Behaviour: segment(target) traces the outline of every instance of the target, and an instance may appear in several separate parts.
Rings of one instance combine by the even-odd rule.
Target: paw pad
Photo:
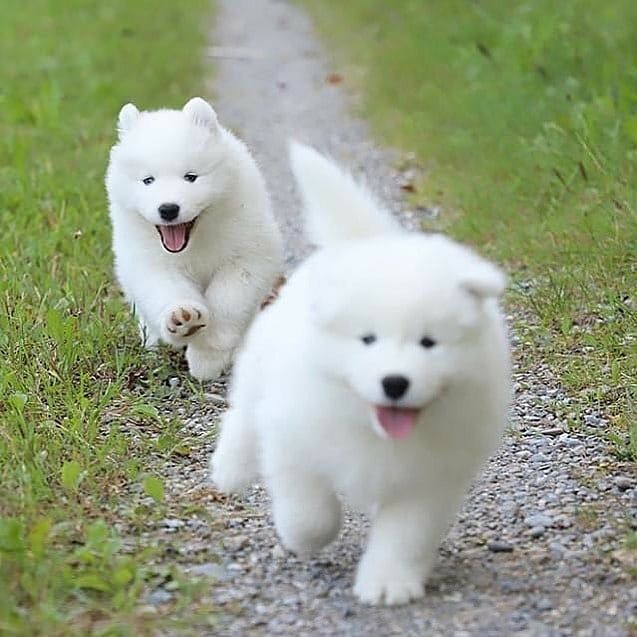
[[[166,331],[175,337],[185,338],[191,336],[206,326],[207,319],[204,315],[203,311],[191,305],[181,305],[174,308],[168,313],[165,325]]]

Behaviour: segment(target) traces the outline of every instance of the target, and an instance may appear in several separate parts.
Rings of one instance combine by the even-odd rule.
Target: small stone
[[[560,435],[565,432],[562,428],[558,427],[554,427],[552,428],[545,429],[541,432],[546,436],[556,436]]]
[[[167,591],[161,588],[154,590],[148,597],[147,602],[152,605],[155,606],[172,601],[173,595]]]
[[[174,530],[181,528],[185,525],[184,521],[183,521],[179,519],[165,519],[161,521],[164,527]]]
[[[549,548],[552,558],[556,560],[562,559],[564,555],[564,547],[560,543],[556,542],[549,543]]]
[[[594,414],[588,414],[584,416],[585,424],[592,427],[599,427],[604,424],[601,418]]]
[[[224,548],[232,552],[238,551],[245,547],[249,543],[249,538],[245,535],[238,535],[224,538],[223,542]]]
[[[530,529],[530,534],[532,538],[536,538],[536,539],[541,537],[545,534],[546,530],[544,526],[538,525],[539,526],[535,526]]]
[[[529,461],[531,461],[529,462],[538,464],[550,462],[550,458],[545,454],[541,453],[537,453],[530,456]]]
[[[500,587],[501,591],[505,594],[513,594],[521,592],[524,588],[520,582],[516,580],[502,580],[500,583]]]
[[[437,206],[416,206],[415,212],[419,215],[426,218],[433,219],[439,217],[441,209]]]
[[[535,608],[540,611],[547,611],[552,610],[553,606],[552,601],[547,598],[541,598],[535,602]]]
[[[621,491],[625,491],[629,489],[634,485],[633,481],[629,477],[623,476],[619,476],[614,479],[614,483],[617,488]]]
[[[488,550],[495,553],[508,553],[513,552],[514,548],[511,544],[503,541],[491,541],[488,546]]]
[[[514,611],[510,616],[511,622],[516,625],[517,628],[525,628],[528,624],[528,615],[521,611]]]
[[[525,524],[530,527],[535,527],[540,526],[545,527],[549,527],[553,525],[553,518],[547,514],[537,513],[539,514],[530,515],[525,518]]]
[[[216,563],[210,563],[198,564],[188,569],[188,573],[195,576],[206,577],[217,579],[221,579],[226,574],[223,567]]]
[[[180,386],[180,379],[177,377],[169,377],[168,382],[169,386],[174,389]]]
[[[222,395],[217,393],[211,392],[207,392],[209,393],[204,393],[204,399],[209,402],[218,403],[216,404],[221,404],[225,403],[225,397]]]
[[[238,572],[243,570],[244,567],[240,564],[236,562],[235,562],[228,564],[227,569],[229,571]]]

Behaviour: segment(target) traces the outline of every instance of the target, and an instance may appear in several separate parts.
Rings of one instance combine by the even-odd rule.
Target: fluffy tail
[[[326,246],[345,240],[405,232],[395,218],[377,202],[371,192],[354,180],[351,175],[308,146],[292,141],[289,152],[292,171],[299,187],[303,203],[306,229],[309,239],[317,245]]]

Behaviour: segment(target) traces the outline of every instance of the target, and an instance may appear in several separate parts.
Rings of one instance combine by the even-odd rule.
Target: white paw
[[[291,523],[284,527],[280,522],[276,529],[282,546],[293,553],[302,560],[307,559],[314,555],[334,540],[338,534],[340,527],[340,522],[324,527],[310,528],[303,524],[297,524]]]
[[[211,456],[210,463],[210,479],[217,489],[225,493],[240,493],[248,487],[253,476],[252,473],[243,463],[235,461],[226,454],[220,454],[216,452]]]
[[[190,374],[196,379],[201,381],[214,380],[219,377],[228,366],[231,358],[231,352],[222,352],[208,348],[196,347],[189,345],[186,351],[186,359],[188,363]]]
[[[313,555],[333,541],[338,535],[342,522],[341,506],[335,494],[327,490],[319,492],[313,489],[292,497],[273,494],[273,514],[276,530],[282,545],[303,559]]]
[[[183,344],[190,337],[197,333],[208,324],[209,320],[208,310],[202,304],[188,302],[178,304],[169,308],[165,313],[162,323],[162,337],[167,341],[174,344]]]
[[[354,593],[359,600],[364,603],[374,605],[385,603],[387,605],[397,605],[404,604],[424,596],[424,586],[423,577],[415,570],[395,565],[387,568],[386,564],[382,565],[370,565],[363,562],[359,567],[354,588]]]

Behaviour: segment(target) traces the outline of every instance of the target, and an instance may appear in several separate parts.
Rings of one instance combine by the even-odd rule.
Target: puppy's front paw
[[[251,478],[253,477],[243,464],[228,457],[227,454],[221,454],[217,451],[211,456],[209,468],[210,470],[209,477],[210,481],[221,491],[225,493],[241,493],[249,486]]]
[[[162,337],[170,343],[180,345],[186,342],[192,336],[204,328],[205,328],[209,321],[208,310],[202,304],[188,302],[178,304],[169,308],[165,313],[162,323]]]
[[[196,379],[201,381],[214,380],[219,377],[228,366],[231,360],[231,352],[226,352],[210,349],[212,348],[197,346],[193,343],[187,346],[186,355],[190,374]]]
[[[413,600],[423,597],[424,593],[424,586],[423,577],[416,570],[397,565],[393,565],[389,567],[385,564],[370,564],[363,561],[359,567],[354,588],[354,593],[359,600],[364,603],[374,605],[380,604],[393,605],[405,604]]]

